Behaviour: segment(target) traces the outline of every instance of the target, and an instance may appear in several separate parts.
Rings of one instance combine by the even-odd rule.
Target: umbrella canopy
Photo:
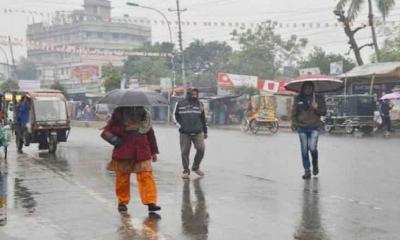
[[[106,94],[103,98],[99,100],[98,104],[110,104],[115,105],[120,107],[139,106],[148,106],[167,105],[168,103],[167,99],[166,99],[157,92],[144,91],[140,91],[129,89],[116,89]]]
[[[394,93],[386,94],[379,99],[383,100],[387,100],[396,99],[400,99],[400,93],[398,92],[392,92]]]
[[[336,91],[344,87],[343,83],[340,79],[328,76],[322,75],[310,75],[308,76],[304,76],[291,81],[285,84],[285,88],[290,91],[300,92],[304,83],[307,82],[313,82],[315,87],[315,92],[329,92]]]

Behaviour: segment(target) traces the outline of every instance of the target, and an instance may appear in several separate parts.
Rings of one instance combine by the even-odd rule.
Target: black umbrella
[[[106,94],[103,98],[99,100],[98,104],[110,104],[115,105],[121,107],[126,106],[124,107],[135,106],[150,106],[163,105],[167,105],[168,103],[167,99],[166,99],[157,92],[145,91],[141,91],[129,89],[116,89]]]

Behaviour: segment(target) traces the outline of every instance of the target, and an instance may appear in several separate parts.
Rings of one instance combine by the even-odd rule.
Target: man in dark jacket
[[[393,106],[391,104],[390,106],[389,100],[382,100],[380,106],[380,112],[382,120],[382,124],[386,129],[387,132],[385,133],[387,134],[391,131],[391,127],[390,110],[391,110]]]
[[[204,141],[207,137],[207,128],[204,107],[202,103],[198,99],[199,89],[189,89],[187,96],[184,100],[179,101],[176,105],[174,111],[174,115],[175,121],[179,128],[180,136],[180,142],[183,171],[182,178],[188,179],[190,174],[189,162],[190,149],[193,141],[196,153],[191,170],[200,176],[204,176],[204,172],[200,170],[200,164],[203,158],[205,150],[205,146]]]
[[[305,82],[302,87],[302,91],[295,99],[292,111],[292,129],[296,129],[298,132],[300,140],[303,165],[305,172],[302,179],[309,179],[311,176],[309,153],[310,151],[312,158],[313,174],[316,175],[319,173],[318,160],[318,153],[317,146],[318,144],[319,130],[322,126],[321,116],[326,115],[326,107],[324,97],[317,95],[315,95],[313,82]]]

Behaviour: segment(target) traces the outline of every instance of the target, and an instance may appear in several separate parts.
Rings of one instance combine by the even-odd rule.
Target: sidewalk
[[[106,121],[88,121],[90,122],[73,120],[71,122],[71,126],[74,127],[79,127],[96,128],[100,129],[106,125]],[[210,125],[209,128],[212,129],[235,130],[241,131],[241,125],[240,125],[234,124],[236,125]],[[290,128],[290,122],[281,122],[279,123],[279,127],[285,129]],[[174,124],[170,123],[170,124],[163,122],[152,122],[156,125],[161,126],[174,126]]]

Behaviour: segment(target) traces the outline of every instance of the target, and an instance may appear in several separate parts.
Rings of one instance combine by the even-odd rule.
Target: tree
[[[379,52],[380,60],[381,62],[400,61],[400,28],[398,29],[397,30],[397,34],[392,38],[386,39],[382,48]]]
[[[19,88],[18,82],[14,80],[8,80],[2,83],[1,88],[2,92],[9,92],[14,90],[18,90]]]
[[[251,95],[249,96],[255,95],[259,93],[257,89],[253,87],[242,86],[234,88],[233,93],[236,95]]]
[[[59,81],[55,81],[50,87],[50,89],[53,89],[58,90],[62,92],[64,94],[66,93],[65,88],[65,86]]]
[[[133,77],[139,80],[139,82],[150,84],[159,84],[160,78],[165,77],[170,77],[172,72],[168,67],[167,60],[165,57],[160,57],[138,56],[130,56],[124,65],[123,70],[128,76]]]
[[[29,80],[37,80],[38,76],[38,72],[37,67],[34,63],[30,61],[25,58],[20,58],[19,64],[16,67],[16,75],[18,79]]]
[[[334,14],[339,17],[338,18],[337,20],[343,24],[345,33],[349,39],[348,43],[350,46],[349,54],[351,50],[352,52],[353,50],[358,65],[363,65],[364,63],[361,55],[361,51],[364,47],[371,46],[373,45],[371,44],[365,44],[359,47],[357,43],[355,38],[355,34],[362,29],[366,27],[367,26],[361,26],[354,29],[352,29],[351,25],[351,21],[349,17],[345,15],[344,11],[338,9],[334,11]]]
[[[366,0],[339,0],[336,7],[337,11],[343,11],[346,6],[348,7],[347,14],[349,21],[354,21],[357,16],[361,10]],[[374,19],[373,10],[372,0],[368,0],[368,15],[369,25],[371,28],[371,32],[374,46],[378,63],[379,61],[379,49],[376,35]],[[396,0],[375,0],[375,3],[384,20],[388,16],[389,12],[393,9],[396,3]]]
[[[111,65],[106,65],[102,67],[102,71],[103,75],[102,78],[104,79],[104,83],[105,91],[108,92],[115,89],[119,89],[120,88],[120,84],[122,77],[122,72],[120,68],[115,67],[110,64]]]
[[[224,42],[213,41],[211,42],[205,42],[200,40],[196,40],[190,44],[184,51],[186,71],[188,78],[195,82],[208,82],[208,85],[215,86],[216,84],[217,75],[219,72],[223,72],[227,70],[227,64],[232,54],[232,48]]]
[[[315,46],[313,50],[306,58],[299,62],[299,67],[302,68],[307,68],[318,67],[320,70],[322,74],[330,75],[330,63],[335,62],[342,61],[343,63],[343,69],[345,73],[355,67],[355,63],[350,59],[343,56],[339,54],[327,53],[321,48]]]
[[[255,75],[265,79],[273,79],[279,75],[278,71],[282,68],[284,64],[292,65],[297,61],[301,54],[307,43],[307,40],[303,38],[299,39],[296,35],[291,35],[288,40],[284,40],[280,35],[275,33],[275,29],[276,23],[271,21],[267,21],[257,26],[255,30],[249,29],[243,32],[240,32],[236,30],[232,32],[233,39],[239,44],[241,51],[235,53],[232,57],[230,68],[234,70],[237,74]]]

